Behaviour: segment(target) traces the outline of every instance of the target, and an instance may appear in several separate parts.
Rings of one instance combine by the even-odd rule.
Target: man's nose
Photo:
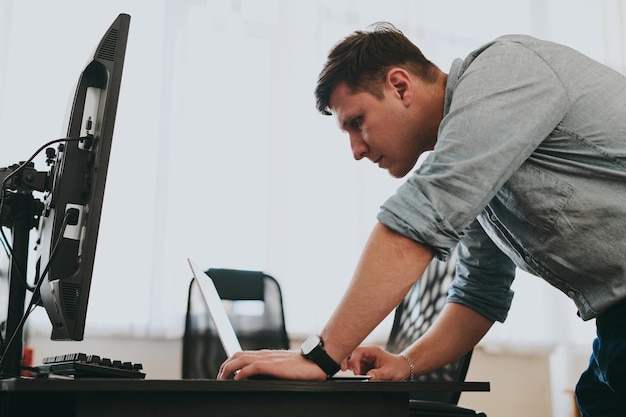
[[[354,158],[356,161],[363,159],[366,155],[368,151],[368,147],[367,145],[360,136],[361,135],[351,134],[350,137],[350,143]]]

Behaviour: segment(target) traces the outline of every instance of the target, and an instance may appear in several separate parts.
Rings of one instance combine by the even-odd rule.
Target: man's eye
[[[359,130],[361,129],[361,125],[362,119],[361,117],[354,118],[356,119],[351,120],[350,125],[353,129]]]

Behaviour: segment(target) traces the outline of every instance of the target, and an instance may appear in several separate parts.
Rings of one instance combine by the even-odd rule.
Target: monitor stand
[[[43,204],[32,196],[32,190],[40,187],[27,185],[35,179],[40,178],[42,173],[36,172],[31,165],[21,169],[20,174],[13,177],[19,179],[13,182],[18,185],[10,184],[7,188],[18,191],[4,196],[0,195],[0,218],[1,226],[11,227],[12,243],[12,251],[10,255],[9,274],[9,289],[8,306],[4,340],[5,346],[1,346],[0,353],[4,351],[4,356],[0,356],[2,363],[0,370],[0,378],[20,377],[21,372],[23,348],[23,323],[26,289],[30,230],[37,227],[37,222],[43,209]],[[14,175],[17,165],[0,169],[0,182],[4,183],[6,178]]]

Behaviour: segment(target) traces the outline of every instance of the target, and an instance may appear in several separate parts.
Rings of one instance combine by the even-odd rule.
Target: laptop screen
[[[228,357],[242,350],[241,346],[233,328],[218,292],[212,279],[199,268],[192,260],[188,259],[189,264],[191,268],[194,279],[200,290],[202,296],[213,320],[224,349]]]

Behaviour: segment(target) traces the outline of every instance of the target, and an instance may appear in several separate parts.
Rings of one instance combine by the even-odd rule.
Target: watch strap
[[[315,363],[325,372],[327,376],[331,376],[338,372],[341,368],[339,364],[332,359],[327,353],[322,346],[318,346],[317,348],[308,355],[308,360],[309,359]]]
[[[309,339],[315,340],[315,338],[320,339],[317,345],[307,353],[301,351],[302,356],[318,365],[329,377],[333,375],[338,372],[341,368],[339,364],[332,359],[327,353],[323,347],[324,343],[320,336],[313,336]]]

